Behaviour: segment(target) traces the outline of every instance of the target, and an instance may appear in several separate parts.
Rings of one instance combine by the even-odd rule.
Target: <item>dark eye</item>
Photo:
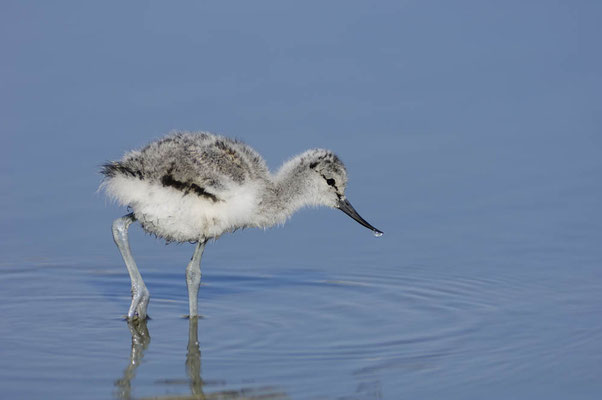
[[[335,182],[336,183],[334,179],[330,178],[326,180],[327,184],[331,186],[335,186]]]

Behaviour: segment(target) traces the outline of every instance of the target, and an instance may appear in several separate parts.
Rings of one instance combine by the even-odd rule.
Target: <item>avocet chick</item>
[[[104,164],[101,173],[105,176],[101,186],[109,196],[120,204],[131,208],[132,212],[114,221],[112,226],[113,238],[121,253],[131,278],[132,301],[127,316],[129,320],[135,317],[146,318],[150,296],[132,256],[128,240],[128,227],[137,220],[145,231],[170,241],[197,243],[186,271],[190,317],[197,317],[197,297],[201,279],[200,261],[207,240],[240,228],[251,227],[264,228],[283,223],[298,209],[310,205],[337,208],[379,236],[383,233],[371,225],[358,214],[346,198],[347,172],[341,160],[331,151],[320,149],[309,150],[284,163],[275,174],[270,173],[263,158],[250,147],[239,141],[208,133],[175,132],[142,148],[126,153],[122,159]]]

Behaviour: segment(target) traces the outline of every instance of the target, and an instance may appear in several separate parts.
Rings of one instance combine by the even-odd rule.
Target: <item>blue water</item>
[[[602,56],[599,50],[601,6],[596,3],[506,2],[275,2],[130,2],[126,3],[4,2],[0,6],[0,121],[0,391],[6,399],[200,399],[398,399],[402,398],[491,399],[598,399],[602,393],[602,185]],[[242,139],[264,155],[271,168],[309,147],[327,147],[339,154],[349,170],[348,197],[364,218],[386,233],[379,239],[337,210],[305,209],[281,228],[239,231],[206,246],[198,326],[181,317],[188,312],[184,270],[194,248],[189,244],[167,246],[133,226],[130,236],[133,252],[151,294],[148,323],[129,326],[122,318],[129,306],[129,278],[109,231],[113,219],[126,213],[98,193],[98,166],[173,129],[203,129]]]

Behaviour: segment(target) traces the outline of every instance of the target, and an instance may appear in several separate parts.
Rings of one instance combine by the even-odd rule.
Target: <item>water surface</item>
[[[379,2],[277,2],[239,2],[235,8],[220,2],[130,2],[113,7],[84,3],[3,3],[0,10],[1,82],[0,208],[0,391],[6,399],[356,399],[599,399],[602,392],[602,187],[601,54],[599,50],[601,6],[591,3]],[[205,129],[241,138],[263,154],[271,168],[310,147],[333,148],[349,168],[348,198],[366,220],[386,233],[378,238],[337,210],[301,210],[283,228],[239,231],[208,245],[203,258],[198,322],[181,317],[188,312],[184,270],[194,248],[189,244],[167,246],[131,227],[132,250],[151,295],[147,324],[128,324],[122,318],[129,306],[129,277],[110,235],[111,221],[125,213],[98,194],[98,166],[173,129]]]

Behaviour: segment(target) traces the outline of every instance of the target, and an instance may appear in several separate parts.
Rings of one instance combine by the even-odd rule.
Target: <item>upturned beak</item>
[[[376,234],[382,235],[384,233],[378,229],[374,227],[361,217],[347,199],[344,198],[339,200],[337,207],[338,208],[345,213],[362,225],[367,228],[371,230]]]

